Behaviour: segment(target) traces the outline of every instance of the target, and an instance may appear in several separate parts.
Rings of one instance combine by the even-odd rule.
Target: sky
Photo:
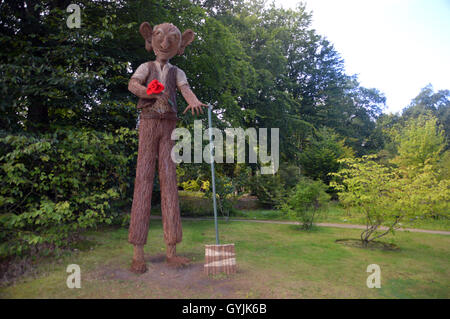
[[[450,89],[450,0],[305,0],[307,10],[312,12],[312,26],[320,34],[328,38],[343,58],[347,74],[357,74],[362,87],[376,88],[385,94],[387,107],[385,112],[390,113],[399,112],[411,102],[427,84],[431,83],[435,91],[443,89]],[[295,8],[299,0],[275,0],[276,5],[285,8]]]

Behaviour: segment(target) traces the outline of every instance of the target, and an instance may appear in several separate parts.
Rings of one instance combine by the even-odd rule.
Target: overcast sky
[[[398,112],[403,108],[430,82],[436,91],[442,89],[450,89],[450,0],[305,0],[307,11],[313,11],[313,27],[332,42],[345,61],[347,74],[357,74],[362,85],[369,88],[374,87],[384,93],[387,99],[387,112]],[[295,8],[299,0],[275,0],[276,4],[285,8]]]

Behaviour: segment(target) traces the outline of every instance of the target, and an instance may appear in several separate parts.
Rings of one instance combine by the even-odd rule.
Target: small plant
[[[215,180],[216,184],[216,196],[217,208],[218,212],[228,220],[230,213],[233,209],[233,207],[231,199],[234,193],[234,187],[232,181],[229,177],[217,175]],[[207,190],[205,194],[208,198],[212,198],[212,187]]]
[[[330,199],[330,195],[326,194],[327,186],[320,180],[315,181],[308,178],[302,178],[297,184],[290,195],[286,203],[281,206],[282,210],[286,212],[293,219],[297,220],[302,224],[302,228],[306,230],[310,230],[317,215],[321,211],[320,209],[326,206]]]
[[[186,191],[198,191],[201,189],[201,185],[199,184],[198,180],[189,180],[181,183],[182,188]]]

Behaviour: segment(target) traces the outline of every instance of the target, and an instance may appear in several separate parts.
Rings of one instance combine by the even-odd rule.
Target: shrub
[[[229,177],[217,174],[215,179],[216,185],[215,184],[216,192],[216,201],[218,214],[220,214],[228,219],[230,214],[233,210],[233,204],[232,200],[234,191],[234,187],[232,181]],[[212,185],[209,190],[206,192],[206,196],[212,199],[213,194],[212,193]]]
[[[372,155],[361,158],[340,160],[344,167],[337,173],[333,173],[336,179],[329,184],[338,191],[339,200],[345,207],[355,207],[364,214],[366,221],[366,228],[360,235],[363,246],[367,246],[368,243],[393,231],[402,217],[399,211],[397,211],[393,205],[398,194],[398,189],[393,182],[397,178],[392,168],[378,163],[374,161],[375,157]],[[389,223],[388,230],[384,232],[379,232],[379,227],[384,223]]]
[[[326,206],[330,199],[330,195],[326,193],[328,187],[320,180],[315,181],[305,177],[301,179],[294,189],[292,191],[286,203],[282,204],[282,210],[288,213],[290,217],[297,220],[302,224],[302,228],[307,230],[311,229],[315,218],[322,207]]]
[[[197,180],[189,180],[181,183],[181,187],[186,191],[199,191],[201,187]]]
[[[210,182],[206,180],[207,181],[203,181],[198,178],[194,180],[188,180],[180,183],[181,187],[186,191],[190,191],[195,192],[202,191],[207,192],[210,186]]]
[[[250,187],[252,192],[263,206],[267,208],[275,208],[280,206],[286,198],[291,189],[293,189],[302,177],[299,167],[294,165],[281,165],[278,172],[274,175],[268,174],[263,175],[263,174],[253,176],[250,180]]]
[[[23,134],[0,134],[0,256],[19,255],[38,245],[49,247],[64,246],[67,238],[75,236],[82,230],[103,223],[109,224],[120,217],[115,208],[119,204],[129,204],[132,192],[137,144],[136,132],[123,128],[116,131],[116,135],[88,130],[63,130],[37,137]]]
[[[279,174],[271,175],[254,175],[251,180],[251,186],[252,192],[258,199],[263,206],[266,207],[272,208],[281,204],[287,193],[283,182]]]
[[[285,165],[280,165],[279,172],[278,172],[280,176],[282,182],[286,189],[290,190],[294,188],[301,179],[302,177],[300,167],[294,165],[290,165],[284,166]]]
[[[213,211],[212,204],[211,200],[206,198],[190,197],[180,196],[180,210],[181,216],[188,217],[198,217],[211,216]]]
[[[330,184],[337,189],[341,203],[348,207],[356,207],[364,214],[367,227],[361,234],[361,240],[365,246],[372,241],[395,231],[403,217],[419,217],[439,214],[447,212],[449,207],[450,189],[450,184],[448,180],[439,181],[438,174],[431,165],[426,165],[422,168],[412,167],[405,169],[385,165],[375,162],[376,156],[372,155],[357,159],[346,159],[341,162],[346,165],[337,173],[332,174],[338,179]],[[380,225],[387,226],[386,230],[380,231]]]

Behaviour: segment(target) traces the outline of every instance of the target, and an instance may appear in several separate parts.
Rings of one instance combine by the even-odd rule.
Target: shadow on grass
[[[360,239],[355,239],[347,238],[345,239],[338,239],[335,241],[336,243],[351,247],[358,248],[376,250],[378,250],[399,251],[400,247],[392,243],[387,243],[383,242],[375,241],[370,242],[365,245],[363,243]]]

